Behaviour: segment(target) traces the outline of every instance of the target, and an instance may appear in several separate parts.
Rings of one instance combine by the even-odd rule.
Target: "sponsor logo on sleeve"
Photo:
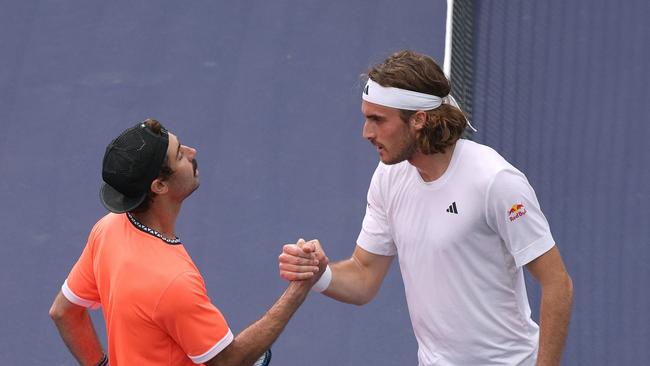
[[[508,215],[510,222],[512,222],[521,217],[525,215],[527,212],[523,204],[519,203],[512,205],[511,209],[508,211]]]

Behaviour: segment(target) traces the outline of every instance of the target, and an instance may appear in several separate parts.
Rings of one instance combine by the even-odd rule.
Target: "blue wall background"
[[[410,47],[443,60],[446,3],[440,0],[330,2],[277,0],[272,2],[78,1],[33,0],[0,2],[0,174],[0,231],[4,236],[0,256],[0,364],[75,365],[46,314],[50,303],[83,247],[92,224],[105,213],[98,199],[100,164],[106,144],[123,129],[147,117],[157,118],[189,145],[197,147],[202,186],[186,203],[177,228],[204,277],[211,295],[236,333],[263,314],[287,285],[277,275],[277,257],[283,244],[301,237],[321,239],[331,259],[347,258],[353,249],[364,211],[366,190],[378,157],[361,135],[359,74],[394,50]],[[537,193],[575,283],[575,308],[565,358],[565,365],[649,365],[650,252],[648,152],[650,103],[648,56],[650,8],[645,1],[610,2],[581,0],[572,2],[482,1],[475,4],[475,49],[474,124],[479,130],[474,139],[491,145],[527,174]],[[375,301],[360,308],[312,294],[273,347],[275,365],[414,365],[417,347],[408,318],[399,271],[394,265]],[[536,310],[539,293],[531,282],[531,303]],[[94,314],[100,336],[105,340],[101,314]]]
[[[494,147],[526,174],[534,187],[574,282],[574,311],[564,359],[565,365],[650,365],[650,294],[648,282],[650,278],[650,165],[648,142],[650,138],[650,67],[648,63],[650,38],[650,3],[643,1],[612,2],[579,0],[575,1],[475,1],[474,86],[474,124],[480,130],[475,139]],[[537,314],[539,294],[536,284],[529,282],[531,304]]]

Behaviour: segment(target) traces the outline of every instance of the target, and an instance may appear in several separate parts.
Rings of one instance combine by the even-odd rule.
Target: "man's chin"
[[[404,161],[410,160],[414,157],[415,153],[415,149],[410,149],[399,152],[399,155],[389,155],[385,152],[379,154],[381,162],[387,165],[392,165],[400,163]]]
[[[200,184],[199,180],[197,178],[195,185],[192,189],[188,194],[187,196],[189,197],[191,195],[199,188]]]
[[[393,159],[389,157],[384,157],[380,156],[380,160],[383,164],[388,165],[392,165],[397,164],[405,160],[406,159]]]

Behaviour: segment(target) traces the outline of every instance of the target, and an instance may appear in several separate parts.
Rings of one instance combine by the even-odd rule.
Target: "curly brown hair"
[[[130,212],[135,213],[143,213],[147,211],[157,195],[150,189],[144,201],[137,207]],[[157,178],[164,181],[168,179],[174,172],[169,165],[169,160],[166,154],[161,166],[159,174]],[[144,122],[149,129],[154,133],[158,135],[161,135],[164,128],[160,122],[154,119],[146,119]]]
[[[435,95],[442,98],[448,95],[451,90],[451,85],[441,68],[431,57],[409,50],[405,50],[394,53],[381,63],[373,66],[368,71],[366,76],[385,87],[392,87]],[[426,111],[427,118],[424,127],[417,134],[418,147],[422,153],[427,154],[442,153],[449,147],[455,144],[464,131],[467,125],[467,119],[461,110],[449,104],[445,103],[438,108]],[[400,118],[407,123],[412,115],[418,111],[400,110]]]

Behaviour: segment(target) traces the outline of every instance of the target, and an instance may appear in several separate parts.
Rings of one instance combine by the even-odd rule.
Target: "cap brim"
[[[137,197],[132,197],[126,196],[104,182],[101,187],[100,194],[100,199],[104,207],[108,210],[114,213],[122,213],[130,211],[138,207],[143,202],[147,195],[147,192]]]

